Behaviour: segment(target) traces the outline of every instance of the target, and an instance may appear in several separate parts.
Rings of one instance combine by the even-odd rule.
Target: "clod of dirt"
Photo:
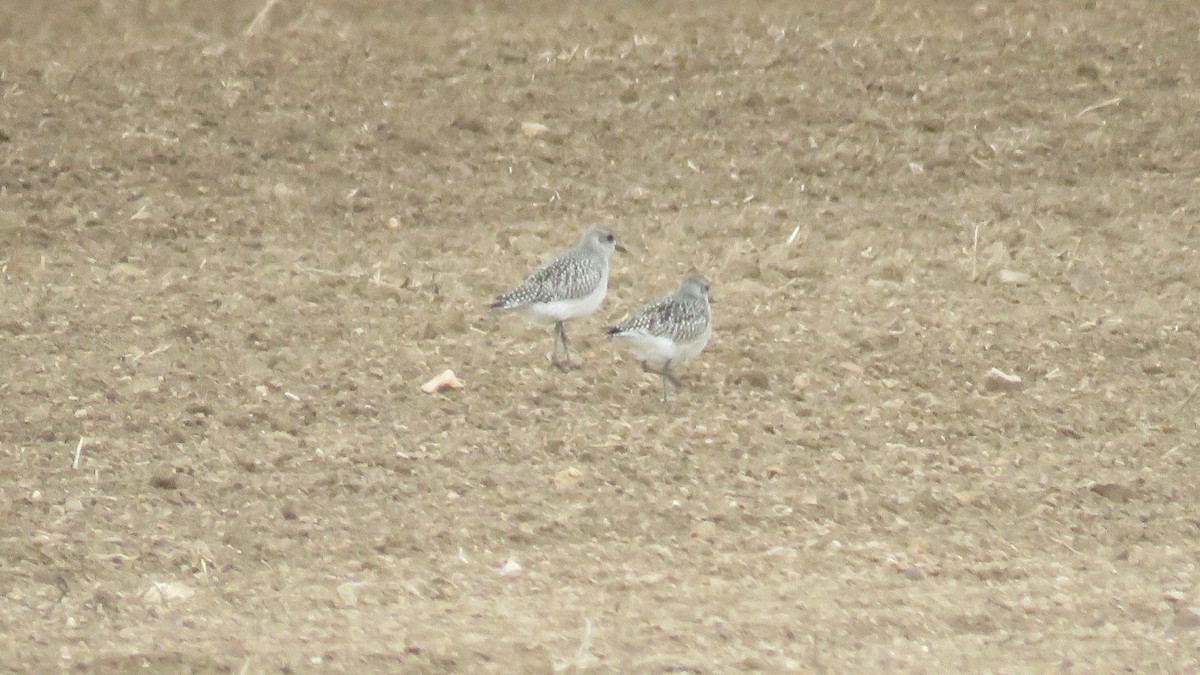
[[[521,125],[521,130],[524,135],[531,138],[543,135],[549,131],[549,127],[543,124],[535,122],[523,122]]]
[[[1093,268],[1083,268],[1076,272],[1071,278],[1069,283],[1072,289],[1079,295],[1088,295],[1103,288],[1106,284],[1105,279],[1099,271]]]
[[[1006,373],[998,368],[992,368],[987,374],[984,385],[985,390],[990,391],[1013,391],[1021,389],[1023,385],[1023,381],[1020,376],[1013,374]]]
[[[1200,610],[1190,607],[1177,607],[1173,623],[1176,628],[1191,629],[1195,629],[1200,628]]]
[[[116,281],[121,282],[130,282],[147,276],[147,272],[144,268],[128,263],[121,262],[112,266],[109,271],[109,276]]]
[[[165,490],[174,490],[179,488],[179,481],[177,473],[172,470],[165,470],[154,474],[150,479],[150,483],[153,487]]]
[[[511,577],[520,575],[523,571],[523,567],[514,559],[508,559],[496,572],[502,576]]]
[[[285,502],[281,508],[281,515],[286,520],[293,521],[298,520],[299,516],[298,512],[294,503],[290,502]]]
[[[765,370],[752,369],[738,374],[733,377],[733,383],[757,389],[770,389],[770,376]]]
[[[1001,283],[1007,284],[1020,285],[1028,283],[1033,278],[1028,273],[1006,269],[1001,269],[997,274],[997,280]]]
[[[345,607],[353,607],[359,605],[359,590],[365,586],[365,582],[357,581],[347,581],[338,585],[336,589],[337,595]]]
[[[640,203],[648,200],[653,195],[650,191],[644,187],[639,185],[635,185],[624,192],[624,198],[628,201]]]
[[[102,589],[97,589],[92,596],[91,603],[94,608],[115,614],[120,612],[120,596],[112,592]]]
[[[1176,590],[1168,590],[1163,593],[1162,599],[1178,609],[1182,604],[1188,601],[1189,597],[1186,593]]]
[[[452,370],[448,369],[421,385],[421,390],[426,393],[431,394],[452,389],[462,389],[464,385],[456,376]]]
[[[792,388],[795,393],[803,393],[812,387],[812,377],[810,373],[802,373],[795,376],[792,381]]]
[[[486,134],[488,130],[486,123],[481,119],[467,115],[460,115],[451,122],[452,127],[473,133],[482,134]]]
[[[1124,485],[1112,483],[1091,485],[1090,490],[1108,500],[1123,503],[1128,502],[1135,498],[1136,494],[1134,490]]]
[[[141,596],[144,602],[151,605],[165,605],[173,601],[179,601],[186,600],[195,595],[195,591],[186,585],[179,582],[154,582]]]
[[[742,104],[748,108],[757,109],[764,107],[766,102],[763,96],[757,92],[753,92],[743,97]]]
[[[585,478],[585,474],[581,469],[574,467],[569,467],[558,472],[554,478],[555,488],[559,491],[564,491],[572,489],[578,486]]]
[[[843,362],[838,364],[841,369],[855,376],[863,376],[866,370],[859,364],[852,362]]]
[[[703,520],[696,524],[692,531],[692,536],[710,542],[715,541],[717,536],[717,528],[715,522],[708,520]]]

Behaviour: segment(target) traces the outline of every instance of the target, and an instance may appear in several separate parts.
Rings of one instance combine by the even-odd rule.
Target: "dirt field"
[[[1193,2],[832,2],[764,4],[595,2],[571,12],[554,3],[277,2],[256,22],[258,2],[75,2],[0,6],[0,634],[0,670],[109,672],[1196,672],[1200,667],[1200,254],[1200,9]],[[583,368],[564,374],[550,367],[551,333],[485,310],[490,299],[596,221],[608,222],[631,250],[615,258],[609,297],[596,315],[569,326]],[[715,336],[670,407],[660,404],[658,384],[600,331],[695,270],[714,278]],[[466,388],[428,396],[418,386],[451,367]]]

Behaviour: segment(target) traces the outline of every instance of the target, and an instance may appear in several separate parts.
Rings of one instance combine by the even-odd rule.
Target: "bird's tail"
[[[494,310],[504,310],[511,309],[515,306],[508,294],[503,294],[496,297],[493,302],[489,305],[489,309]]]
[[[620,326],[611,326],[605,328],[604,331],[608,336],[613,337],[620,334],[625,330]]]

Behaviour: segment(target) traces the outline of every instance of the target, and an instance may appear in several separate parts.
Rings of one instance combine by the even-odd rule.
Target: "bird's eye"
[[[616,239],[615,238],[613,234],[607,234],[604,239],[608,242],[612,242]]]

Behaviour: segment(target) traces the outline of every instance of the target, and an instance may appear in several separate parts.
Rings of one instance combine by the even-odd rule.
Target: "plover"
[[[595,311],[606,296],[609,276],[609,262],[614,250],[624,250],[611,230],[603,225],[594,225],[583,234],[576,246],[539,265],[521,285],[497,297],[491,308],[497,310],[514,310],[531,323],[554,327],[555,343],[551,361],[557,368],[564,369],[571,367],[569,344],[564,327],[564,321],[589,315]],[[559,360],[560,343],[565,359]]]
[[[607,329],[607,333],[614,339],[626,344],[642,362],[642,370],[661,376],[663,384],[663,401],[667,399],[667,381],[677,387],[683,386],[671,370],[673,365],[682,364],[698,355],[705,347],[711,336],[711,313],[709,301],[711,281],[702,274],[684,277],[676,293],[651,301],[624,323]]]

